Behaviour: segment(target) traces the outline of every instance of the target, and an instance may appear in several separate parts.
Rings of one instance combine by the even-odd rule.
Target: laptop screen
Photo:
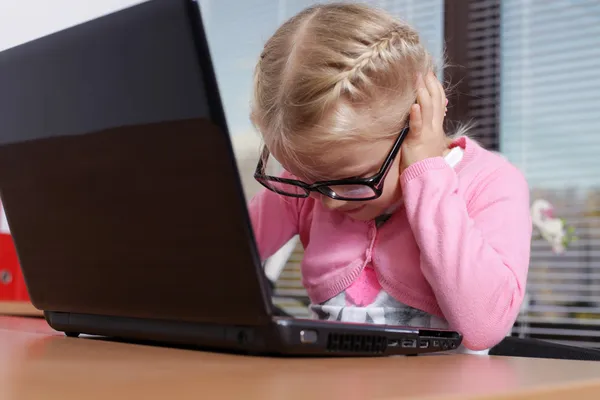
[[[259,323],[267,318],[266,296],[260,289],[259,267],[241,187],[196,2],[185,0],[154,0],[120,11],[0,53],[0,191],[32,301],[39,309],[211,322]]]

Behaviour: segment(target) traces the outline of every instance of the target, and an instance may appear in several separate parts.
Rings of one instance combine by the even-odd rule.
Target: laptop
[[[410,327],[339,323],[281,316],[272,304],[269,285],[260,262],[197,2],[190,0],[151,0],[2,52],[0,62],[0,193],[32,303],[43,312],[50,326],[72,337],[82,334],[260,355],[337,356],[370,356],[425,353],[457,348],[463,339],[458,332]]]

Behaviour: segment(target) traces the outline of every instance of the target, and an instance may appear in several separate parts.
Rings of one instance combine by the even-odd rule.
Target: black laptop
[[[257,252],[197,2],[189,0],[154,0],[93,20],[0,53],[0,192],[32,302],[45,316],[50,326],[71,336],[86,334],[256,354],[291,355],[372,355],[413,354],[458,348],[462,335],[453,331],[301,320],[277,315]]]

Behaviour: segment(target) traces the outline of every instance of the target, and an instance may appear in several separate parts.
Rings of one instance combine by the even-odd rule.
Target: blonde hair
[[[415,78],[418,73],[425,74],[434,68],[432,58],[420,40],[418,33],[409,25],[394,18],[382,10],[359,4],[331,3],[311,6],[285,22],[266,43],[255,70],[251,119],[263,138],[264,143],[270,151],[308,171],[311,167],[297,157],[325,149],[333,143],[355,140],[380,140],[395,137],[406,122],[409,111],[416,98]]]

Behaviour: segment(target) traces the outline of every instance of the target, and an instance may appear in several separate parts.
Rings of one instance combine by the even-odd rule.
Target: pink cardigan
[[[305,251],[302,267],[303,283],[312,302],[320,303],[340,293],[355,280],[367,263],[371,262],[383,289],[400,302],[446,319],[450,327],[463,333],[465,346],[474,350],[486,349],[498,343],[510,330],[516,318],[524,296],[529,262],[532,227],[529,209],[529,188],[522,174],[502,157],[486,150],[470,139],[461,137],[452,144],[464,148],[463,158],[453,170],[442,157],[424,160],[409,167],[400,177],[405,205],[397,210],[387,223],[378,229],[373,222],[356,221],[341,213],[329,210],[313,198],[299,199],[283,197],[265,189],[252,200],[249,207],[256,240],[263,260],[273,254],[294,235],[299,234]]]

